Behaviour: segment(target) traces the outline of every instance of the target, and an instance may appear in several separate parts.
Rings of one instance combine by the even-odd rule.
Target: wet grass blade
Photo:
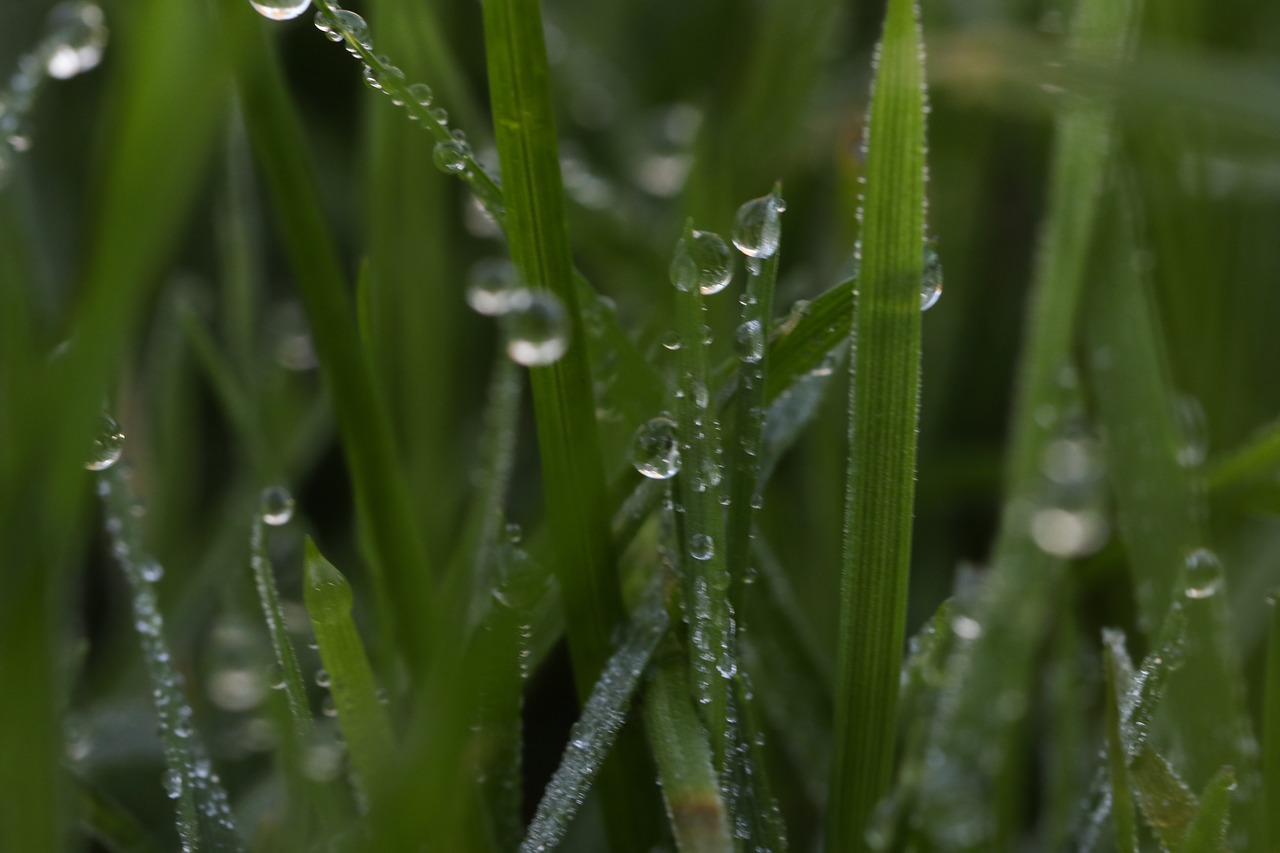
[[[366,797],[372,797],[378,791],[393,756],[393,739],[386,711],[378,697],[376,682],[363,645],[352,618],[353,595],[350,585],[336,567],[321,555],[313,541],[307,537],[305,559],[304,602],[311,619],[321,659],[329,678],[329,687],[337,710],[358,790]]]
[[[1129,774],[1127,752],[1123,742],[1120,696],[1128,687],[1128,673],[1122,673],[1113,648],[1115,643],[1106,643],[1103,650],[1105,691],[1104,704],[1104,719],[1107,761],[1111,794],[1111,808],[1115,830],[1116,849],[1122,853],[1137,853],[1137,829],[1133,790]],[[1123,639],[1118,642],[1123,649]]]
[[[353,479],[357,505],[376,587],[375,598],[390,618],[379,622],[390,627],[411,670],[419,673],[427,665],[428,621],[421,618],[420,608],[428,602],[431,577],[425,546],[419,536],[385,407],[374,388],[370,367],[360,346],[354,311],[336,248],[337,244],[324,219],[308,157],[309,148],[297,112],[285,93],[280,68],[260,32],[244,37],[253,46],[252,63],[240,73],[239,82],[248,132],[276,206],[276,214],[308,318],[323,373],[331,392]],[[251,9],[227,13],[252,17]]]
[[[1131,762],[1130,772],[1136,798],[1146,823],[1150,826],[1165,849],[1176,851],[1184,841],[1189,827],[1195,818],[1199,805],[1198,799],[1177,775],[1167,761],[1151,749],[1144,747]]]
[[[668,627],[667,612],[660,596],[654,590],[638,609],[622,644],[610,659],[584,705],[581,716],[571,729],[569,743],[560,764],[548,785],[520,848],[523,853],[552,849],[563,837],[624,724],[628,708],[643,673]]]
[[[1263,776],[1262,807],[1266,822],[1264,839],[1266,846],[1273,848],[1280,846],[1280,616],[1277,612],[1276,600],[1273,594],[1269,602],[1271,611],[1266,656],[1265,693],[1264,699],[1262,727],[1262,770]]]
[[[921,297],[922,258],[925,236],[925,103],[923,53],[918,13],[913,0],[891,0],[887,11],[869,116],[867,181],[860,246],[861,274],[853,320],[856,345],[852,352],[850,448],[835,699],[835,725],[826,850],[849,851],[866,847],[865,833],[877,802],[890,790],[894,769],[898,684],[904,638],[913,512],[920,373]]]
[[[226,794],[211,764],[208,753],[194,726],[193,711],[184,694],[183,681],[164,636],[164,623],[158,607],[155,585],[162,572],[159,563],[142,552],[142,536],[137,516],[131,511],[134,503],[119,463],[99,475],[99,490],[104,504],[107,530],[111,540],[113,553],[128,582],[132,599],[134,622],[142,647],[144,661],[152,689],[166,765],[164,786],[171,799],[176,800],[178,833],[185,846],[212,853],[228,853],[242,849]]]
[[[1188,829],[1186,840],[1177,853],[1221,853],[1228,850],[1229,815],[1232,793],[1236,789],[1235,772],[1232,767],[1224,767],[1212,778],[1201,793],[1199,810],[1194,821]]]
[[[307,742],[312,730],[312,718],[302,673],[284,615],[274,574],[265,544],[265,526],[260,512],[256,514],[251,524],[250,545],[250,561],[257,593],[281,678],[292,725],[292,737],[299,748]]]

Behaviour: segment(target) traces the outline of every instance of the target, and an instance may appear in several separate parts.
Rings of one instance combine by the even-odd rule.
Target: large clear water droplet
[[[678,441],[678,430],[676,422],[666,417],[655,417],[640,426],[635,433],[632,441],[631,460],[637,471],[646,477],[660,480],[669,479],[677,474],[680,468],[681,459]]]
[[[89,471],[103,471],[115,464],[122,456],[125,437],[118,423],[107,412],[101,412],[99,426],[92,443],[90,456],[84,465]]]
[[[108,36],[103,14],[99,7],[90,3],[64,3],[57,6],[51,11],[48,20],[55,34],[45,58],[45,71],[51,77],[57,79],[67,79],[89,70],[98,65],[101,60]]]
[[[762,325],[759,319],[751,319],[740,324],[735,334],[735,342],[739,358],[744,362],[753,364],[760,362],[763,357],[765,349],[765,344]]]
[[[497,258],[482,260],[473,265],[470,271],[466,291],[466,300],[469,306],[478,313],[488,316],[499,316],[505,314],[511,309],[514,296],[521,290],[519,275],[513,263],[509,259]]]
[[[559,299],[550,293],[522,289],[513,297],[510,309],[503,317],[504,327],[507,337],[507,353],[514,361],[525,366],[544,366],[556,362],[567,350],[569,325],[567,313]]]
[[[732,255],[723,238],[713,232],[693,231],[689,237],[682,237],[677,244],[670,270],[671,281],[677,289],[690,293],[696,286],[705,296],[725,290],[732,278]]]
[[[333,19],[327,22],[334,33],[338,34],[338,41],[346,36],[367,50],[373,49],[367,22],[359,14],[343,9],[337,9]]]
[[[435,164],[444,172],[450,174],[456,174],[465,171],[467,167],[467,149],[466,144],[454,139],[438,142],[434,149],[433,156]]]
[[[1206,548],[1197,548],[1188,554],[1184,563],[1186,578],[1185,596],[1189,599],[1204,599],[1213,596],[1222,587],[1223,573],[1221,562],[1213,551]]]
[[[693,535],[690,539],[690,556],[697,560],[702,561],[710,560],[714,555],[715,551],[714,544],[714,540],[709,535],[700,533]]]
[[[732,233],[732,240],[737,249],[752,258],[767,258],[776,253],[779,244],[781,231],[780,213],[782,208],[777,197],[770,195],[751,200],[741,205],[737,211]]]
[[[286,488],[279,486],[272,486],[263,490],[261,497],[260,507],[263,519],[266,524],[273,526],[283,526],[291,520],[295,506],[294,498]]]
[[[934,306],[941,297],[943,285],[943,272],[941,262],[938,254],[932,245],[926,245],[924,251],[923,268],[920,293],[921,297],[921,310],[925,311]]]
[[[311,4],[311,0],[250,0],[251,6],[262,15],[270,20],[281,21],[294,18],[302,14]]]

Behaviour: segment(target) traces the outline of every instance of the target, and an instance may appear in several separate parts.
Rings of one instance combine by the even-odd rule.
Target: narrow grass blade
[[[1012,419],[1012,444],[1005,480],[1006,496],[992,565],[982,598],[969,613],[961,613],[963,633],[948,666],[946,694],[932,726],[931,743],[944,763],[924,781],[921,804],[922,822],[933,843],[945,851],[1014,844],[1001,816],[996,780],[1021,772],[1008,763],[1018,722],[1025,713],[1033,653],[1039,644],[1064,561],[1040,549],[1030,537],[1028,510],[1042,486],[1042,463],[1047,446],[1054,439],[1072,393],[1060,383],[1064,368],[1070,368],[1086,268],[1098,215],[1098,200],[1109,165],[1114,110],[1108,103],[1073,97],[1064,104],[1056,125],[1048,218],[1043,227],[1028,310],[1027,329]],[[1115,64],[1123,60],[1137,24],[1136,0],[1081,0],[1073,24],[1072,53]],[[991,714],[992,697],[1006,697],[1005,714]],[[975,662],[1000,659],[1001,667],[985,666]]]
[[[305,560],[304,602],[311,618],[321,659],[329,679],[329,685],[347,746],[358,791],[368,798],[377,790],[393,756],[393,739],[386,711],[379,700],[374,676],[351,614],[353,599],[350,585],[336,567],[321,555],[314,542],[307,537]]]
[[[1280,847],[1280,616],[1277,612],[1276,600],[1274,595],[1269,599],[1270,613],[1270,623],[1266,653],[1266,668],[1262,726],[1262,769],[1263,777],[1262,806],[1265,817],[1265,845],[1269,847]]]
[[[519,849],[526,853],[552,849],[562,838],[624,724],[628,707],[642,675],[668,626],[668,616],[660,595],[654,590],[636,611],[623,643],[610,659],[584,705],[581,716],[571,729],[569,743],[560,764],[549,783]]]
[[[1236,789],[1235,772],[1232,767],[1223,767],[1207,784],[1200,797],[1200,809],[1188,830],[1186,840],[1177,853],[1223,853],[1228,850],[1229,815],[1232,791]]]
[[[891,0],[887,10],[869,117],[867,184],[860,243],[861,273],[853,321],[850,445],[835,701],[835,729],[825,849],[836,851],[862,850],[873,809],[890,788],[894,770],[898,684],[904,638],[913,510],[920,378],[921,285],[925,219],[925,100],[922,40],[914,0]]]
[[[419,609],[429,600],[430,576],[426,549],[418,534],[406,484],[400,470],[393,435],[383,402],[376,394],[369,365],[360,346],[345,278],[336,251],[336,243],[324,220],[308,160],[309,149],[296,111],[286,95],[276,59],[258,32],[244,39],[253,46],[252,62],[240,73],[239,81],[248,131],[276,205],[276,212],[310,324],[321,366],[332,396],[351,470],[362,529],[366,533],[378,604],[389,613],[392,631],[412,671],[419,672],[426,666],[428,626]]]
[[[127,811],[114,799],[98,788],[82,780],[79,784],[79,804],[80,822],[86,834],[113,853],[160,853],[161,848],[147,827],[133,814]]]
[[[1123,649],[1123,640],[1104,641],[1104,722],[1106,737],[1106,755],[1111,795],[1111,809],[1115,830],[1116,849],[1122,853],[1137,853],[1137,829],[1132,782],[1129,777],[1127,752],[1122,741],[1120,696],[1127,688],[1128,673],[1122,672],[1113,650],[1116,641]]]
[[[655,657],[653,675],[645,694],[644,715],[650,743],[657,766],[667,812],[678,847],[684,853],[728,853],[734,849],[728,816],[715,770],[707,734],[690,699],[692,692],[686,673],[687,663],[672,640]]]
[[[1225,491],[1255,479],[1272,479],[1280,463],[1280,423],[1273,423],[1260,430],[1247,444],[1213,463],[1207,473],[1208,485],[1215,492]]]
[[[107,530],[111,540],[113,553],[124,573],[131,592],[135,628],[141,642],[144,661],[152,687],[167,768],[164,785],[169,796],[177,802],[177,830],[185,846],[212,853],[242,850],[225,792],[213,768],[203,743],[194,728],[193,711],[183,692],[184,679],[177,669],[164,635],[164,622],[158,608],[155,584],[163,572],[158,562],[141,552],[142,537],[137,518],[132,512],[133,500],[119,464],[101,473],[98,486],[104,504]]]
[[[281,605],[279,593],[265,543],[265,527],[261,512],[258,512],[251,523],[250,544],[250,561],[256,589],[280,674],[293,728],[293,738],[298,745],[305,744],[312,730],[312,719],[302,673]]]
[[[1165,759],[1148,747],[1144,747],[1132,761],[1130,772],[1138,805],[1148,826],[1150,826],[1165,849],[1176,850],[1182,845],[1199,807],[1198,799],[1179,777]]]

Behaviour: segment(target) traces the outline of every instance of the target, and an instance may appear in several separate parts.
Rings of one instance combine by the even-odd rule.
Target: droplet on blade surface
[[[651,419],[637,429],[632,441],[631,462],[638,472],[651,479],[663,480],[672,478],[679,472],[681,460],[678,441],[678,427],[674,420],[659,416]]]
[[[494,258],[479,261],[473,265],[469,273],[466,291],[466,300],[469,306],[478,313],[488,316],[501,316],[511,310],[515,296],[521,289],[519,275],[513,263],[506,258]]]
[[[115,464],[122,457],[125,436],[117,422],[105,411],[100,413],[98,430],[92,442],[90,456],[85,465],[86,469],[93,471],[103,471]]]
[[[274,21],[282,21],[295,18],[302,14],[311,4],[310,0],[269,0],[250,0],[250,5],[263,16]]]
[[[435,163],[440,170],[449,174],[459,174],[467,169],[467,148],[465,144],[456,140],[437,142],[433,152],[433,158]]]
[[[1197,600],[1209,598],[1216,594],[1222,585],[1223,573],[1221,562],[1214,552],[1206,548],[1197,548],[1189,553],[1184,562],[1186,577],[1185,596]]]
[[[942,295],[943,281],[943,272],[941,262],[937,252],[932,245],[926,245],[924,252],[924,259],[920,290],[922,311],[927,311],[937,303]]]
[[[294,499],[288,490],[280,486],[265,488],[262,494],[260,506],[263,520],[266,524],[273,526],[282,526],[288,523],[292,517],[295,506]]]
[[[526,367],[546,366],[554,363],[567,351],[569,324],[567,312],[559,299],[552,294],[522,289],[513,298],[511,308],[503,317],[504,328],[507,336],[507,351],[512,360]]]
[[[779,246],[781,231],[780,214],[783,208],[778,197],[770,195],[751,200],[741,205],[737,211],[732,233],[732,240],[738,250],[751,258],[761,259],[770,257],[775,254]]]
[[[696,287],[703,295],[710,295],[724,290],[732,279],[732,255],[724,239],[715,233],[694,230],[688,237],[683,237],[678,241],[670,269],[670,277],[674,286],[681,291],[690,292]]]
[[[699,533],[690,537],[690,556],[697,560],[702,561],[710,560],[714,555],[715,551],[714,540],[709,535]]]
[[[744,362],[753,364],[760,362],[764,354],[765,346],[762,323],[755,318],[744,322],[738,327],[735,337],[735,342],[739,358]]]
[[[48,20],[55,34],[44,60],[46,74],[55,79],[67,79],[94,68],[100,63],[107,41],[108,34],[102,9],[91,3],[64,3],[55,7],[50,13]]]

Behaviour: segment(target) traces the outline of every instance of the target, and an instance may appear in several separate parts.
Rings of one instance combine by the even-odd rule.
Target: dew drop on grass
[[[678,334],[674,331],[670,331],[663,336],[661,343],[663,347],[670,351],[678,351],[681,347],[681,340]]]
[[[268,19],[276,21],[288,20],[300,16],[311,4],[311,0],[250,0],[250,4],[255,10]]]
[[[677,244],[670,270],[670,277],[674,286],[681,291],[690,292],[696,287],[706,296],[725,290],[732,278],[732,256],[724,239],[715,233],[694,230],[689,237],[682,237]]]
[[[317,686],[323,688],[328,688],[331,682],[329,674],[327,670],[323,668],[319,668],[315,674],[314,679]]]
[[[740,359],[744,362],[752,364],[760,362],[764,355],[765,347],[762,324],[758,319],[750,319],[739,325],[735,337],[736,348]]]
[[[637,471],[646,477],[659,480],[671,479],[680,471],[681,457],[679,449],[676,422],[667,417],[655,417],[640,426],[632,439],[631,460]]]
[[[441,171],[450,174],[456,174],[465,171],[467,166],[467,149],[465,144],[455,139],[439,142],[435,146],[433,153],[434,162]]]
[[[407,91],[409,96],[419,105],[425,107],[430,105],[433,100],[433,92],[430,86],[425,83],[414,83],[408,87]]]
[[[1221,562],[1213,551],[1205,548],[1197,548],[1188,554],[1184,562],[1186,577],[1185,596],[1191,599],[1204,599],[1214,596],[1222,586],[1223,574]]]
[[[709,535],[700,533],[693,535],[690,539],[690,556],[697,560],[702,561],[710,560],[714,555],[715,551],[714,546],[714,540]]]
[[[90,457],[85,464],[86,469],[93,471],[103,471],[114,465],[122,456],[125,437],[118,423],[105,411],[101,413],[97,432],[92,442]]]
[[[1058,506],[1046,506],[1033,513],[1030,525],[1030,533],[1033,540],[1040,549],[1053,556],[1070,559],[1087,556],[1094,553],[1105,543],[1107,536],[1107,522],[1100,511],[1092,507],[1070,508]]]
[[[568,349],[568,316],[560,300],[552,294],[522,289],[513,297],[511,308],[502,318],[506,335],[508,355],[519,364],[530,367],[549,365],[558,360]]]
[[[942,294],[943,284],[943,272],[941,262],[938,254],[932,245],[926,245],[924,252],[924,258],[921,282],[921,310],[926,311],[935,305],[939,300]]]
[[[272,486],[263,490],[260,505],[263,521],[267,524],[273,526],[283,526],[291,520],[295,506],[294,499],[288,490],[280,486]]]
[[[466,291],[466,301],[471,308],[482,315],[491,316],[501,316],[511,310],[513,298],[520,289],[520,281],[517,270],[511,261],[503,258],[483,259],[473,265],[469,273]]]
[[[162,780],[162,784],[167,796],[171,799],[176,799],[181,796],[183,788],[183,781],[180,772],[174,769],[168,769],[163,775]]]
[[[1195,397],[1187,394],[1179,394],[1175,400],[1173,413],[1178,439],[1175,458],[1183,468],[1196,468],[1203,464],[1207,457],[1209,444],[1207,421],[1203,408]]]
[[[353,12],[334,7],[334,17],[330,18],[322,12],[317,12],[314,25],[332,41],[338,42],[347,36],[367,50],[372,48],[372,41],[369,35],[369,29],[367,24],[361,16]]]
[[[734,245],[743,253],[751,258],[764,259],[775,254],[779,244],[781,232],[780,214],[783,209],[779,199],[772,195],[747,201],[738,208],[733,227],[732,238]]]
[[[55,79],[67,79],[94,68],[101,60],[108,36],[103,13],[99,7],[90,3],[64,3],[54,7],[49,16],[48,20],[55,33],[55,41],[51,42],[44,61],[46,74]]]

